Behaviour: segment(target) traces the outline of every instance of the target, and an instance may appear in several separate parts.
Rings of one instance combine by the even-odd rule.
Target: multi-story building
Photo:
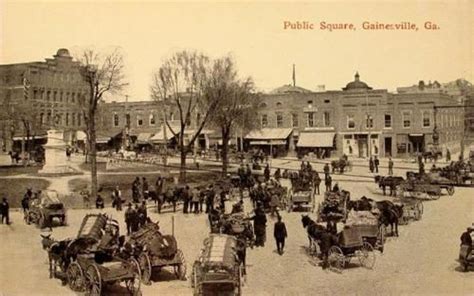
[[[43,62],[32,62],[4,65],[0,65],[0,100],[5,109],[7,105],[11,114],[2,114],[2,146],[4,151],[10,151],[14,142],[24,141],[27,133],[25,125],[19,122],[19,113],[27,113],[30,127],[28,133],[38,139],[44,137],[46,130],[52,128],[65,130],[65,140],[70,142],[75,140],[76,132],[84,127],[84,121],[80,107],[87,93],[87,87],[81,77],[79,63],[73,60],[67,49],[59,49],[53,58],[48,58]]]

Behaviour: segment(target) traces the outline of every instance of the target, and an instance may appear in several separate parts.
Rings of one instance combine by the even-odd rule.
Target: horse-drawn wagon
[[[407,225],[410,221],[417,221],[421,220],[423,214],[423,210],[424,210],[422,201],[416,199],[406,198],[398,198],[395,202],[395,203],[403,206],[403,213],[400,220],[399,219],[399,224],[403,225]]]
[[[437,184],[431,184],[423,180],[413,179],[413,178],[407,180],[399,185],[397,189],[397,196],[401,198],[407,197],[411,198],[424,199],[428,199],[432,200],[439,199],[441,195],[441,186]]]
[[[304,209],[313,212],[315,208],[315,188],[310,175],[300,174],[296,174],[291,177],[291,189],[288,195],[287,204],[287,209],[289,213],[295,209]]]
[[[350,211],[347,219],[345,225],[358,230],[360,234],[364,241],[369,243],[373,248],[383,252],[385,240],[385,227],[379,223],[378,217],[373,214],[369,211]]]
[[[442,176],[438,173],[436,172],[432,172],[421,174],[414,172],[407,172],[407,180],[411,180],[417,183],[434,185],[438,185],[441,189],[445,189],[450,196],[452,196],[453,195],[455,191],[454,187],[455,183],[451,180],[447,178]]]
[[[179,248],[178,250],[177,242],[174,236],[161,234],[159,226],[157,223],[150,222],[145,224],[142,228],[130,235],[129,242],[134,248],[132,252],[139,265],[142,282],[149,285],[153,274],[158,274],[164,267],[172,267],[175,274],[178,279],[182,280],[186,280],[186,264],[183,252]]]
[[[348,172],[352,171],[352,163],[348,160],[344,158],[340,158],[342,159],[331,161],[331,165],[332,171],[333,174],[337,172],[340,173]]]
[[[346,226],[339,234],[337,243],[330,247],[328,254],[328,262],[330,267],[336,271],[341,272],[351,260],[354,257],[358,258],[360,265],[371,270],[374,267],[376,259],[374,249],[370,243],[363,238],[363,234],[358,227],[354,227]]]
[[[65,226],[67,222],[67,215],[66,210],[63,203],[59,200],[59,196],[57,192],[52,190],[47,190],[42,192],[38,198],[32,199],[29,203],[29,210],[25,212],[25,220],[27,224],[35,223],[39,228],[49,227],[53,226],[54,219],[57,219],[60,226]]]
[[[237,253],[238,244],[237,239],[233,236],[222,234],[212,234],[204,240],[204,246],[198,260],[196,260],[193,266],[192,279],[191,283],[194,290],[194,295],[242,295],[243,267],[243,263]]]
[[[84,217],[77,237],[68,244],[64,254],[70,262],[66,271],[69,287],[74,291],[86,291],[87,295],[103,295],[105,285],[112,285],[118,282],[124,282],[128,291],[132,295],[140,295],[140,270],[138,262],[134,259],[125,259],[120,253],[119,227],[117,222],[103,214],[89,214]]]
[[[334,192],[327,191],[324,196],[324,200],[319,204],[318,209],[318,221],[328,222],[329,221],[334,221],[336,222],[343,221],[347,218],[348,210],[348,202],[351,194],[347,191],[343,190],[342,191]]]

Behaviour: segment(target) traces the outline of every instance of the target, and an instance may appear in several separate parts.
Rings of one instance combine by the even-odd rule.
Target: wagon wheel
[[[384,226],[380,226],[376,244],[378,250],[379,250],[382,254],[384,250],[385,238],[386,240],[385,233],[385,228]]]
[[[453,195],[455,191],[454,186],[449,186],[447,189],[448,194],[451,196]]]
[[[141,295],[140,286],[141,277],[140,266],[137,260],[136,260],[132,258],[130,261],[131,268],[133,269],[133,276],[131,279],[127,279],[126,281],[126,285],[127,289],[132,296],[137,296]]]
[[[360,264],[364,267],[368,269],[372,269],[374,267],[376,258],[375,259],[375,254],[373,251],[373,247],[368,242],[364,242],[361,249],[357,254]]]
[[[138,260],[139,264],[141,273],[141,278],[142,282],[146,285],[150,285],[151,283],[150,278],[151,280],[152,271],[152,267],[150,259],[148,254],[144,252],[143,252],[139,255]]]
[[[83,292],[85,287],[85,279],[83,270],[80,265],[76,262],[72,262],[68,267],[66,272],[68,284],[70,288],[70,289],[76,292]]]
[[[181,280],[186,280],[186,263],[183,252],[179,249],[178,248],[176,256],[178,257],[178,259],[179,263],[173,266],[176,277]]]
[[[345,262],[346,260],[344,255],[341,249],[337,246],[333,246],[329,249],[328,256],[328,262],[330,267],[335,270],[341,273],[345,266]]]
[[[94,264],[92,264],[87,267],[86,274],[86,285],[87,295],[90,296],[100,296],[102,291],[102,281],[100,273],[98,267]]]

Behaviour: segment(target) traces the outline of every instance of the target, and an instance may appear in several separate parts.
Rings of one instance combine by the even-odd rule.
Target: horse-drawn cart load
[[[291,177],[291,183],[292,187],[289,193],[287,203],[287,207],[289,213],[295,209],[304,209],[313,212],[315,207],[315,191],[314,186],[311,175],[307,174],[296,174]]]
[[[125,259],[120,252],[121,247],[119,235],[119,227],[117,222],[103,214],[89,214],[84,217],[77,238],[60,241],[56,241],[48,237],[43,237],[43,246],[48,250],[48,254],[52,276],[65,279],[72,290],[79,292],[86,292],[86,295],[103,295],[105,286],[123,282],[131,295],[140,295],[140,270],[138,262],[133,259]],[[60,269],[60,272],[56,272],[57,265]]]
[[[66,209],[63,204],[60,200],[57,192],[52,190],[46,190],[41,193],[39,197],[32,199],[29,203],[29,210],[25,214],[25,220],[27,224],[34,223],[40,228],[50,227],[53,226],[54,219],[57,219],[60,226],[65,226],[67,222],[67,218]]]
[[[399,222],[402,225],[406,225],[411,221],[417,221],[421,220],[423,214],[423,210],[424,210],[422,201],[416,199],[406,198],[401,198],[397,200],[396,199],[395,204],[402,205],[403,210],[403,214]]]
[[[343,191],[333,192],[327,191],[324,196],[324,200],[319,204],[318,211],[318,221],[328,222],[329,221],[337,221],[335,222],[344,221],[347,217],[347,204],[349,199],[350,193],[347,191],[341,190]]]
[[[192,285],[194,289],[194,295],[242,295],[242,284],[243,270],[242,263],[236,251],[238,247],[236,237],[222,234],[211,234],[208,238],[204,240],[204,246],[198,260],[193,264]]]
[[[383,252],[384,245],[385,241],[385,228],[380,225],[378,217],[369,211],[350,211],[345,225],[357,229],[364,240],[365,241],[371,244],[372,247]]]
[[[442,186],[438,184],[431,184],[430,181],[425,178],[419,178],[415,176],[409,175],[407,172],[408,179],[404,182],[399,185],[397,189],[397,196],[401,198],[405,198],[407,197],[412,198],[434,200],[440,198]]]
[[[133,253],[139,264],[142,280],[145,284],[149,284],[153,273],[157,273],[163,268],[168,266],[173,268],[175,274],[178,279],[185,280],[186,278],[186,264],[183,252],[177,247],[177,242],[174,236],[161,234],[159,226],[157,223],[149,222],[136,232],[132,233],[128,242],[135,247]]]
[[[370,269],[374,267],[376,260],[372,245],[364,239],[363,234],[358,227],[345,226],[345,228],[338,234],[338,243],[329,248],[328,259],[329,266],[336,271],[341,272],[350,262],[352,258],[357,257],[361,266]]]
[[[410,180],[416,183],[423,184],[438,185],[441,189],[445,189],[450,196],[454,195],[455,190],[454,188],[455,182],[443,176],[438,172],[432,172],[421,174],[414,172],[407,172],[407,180]]]

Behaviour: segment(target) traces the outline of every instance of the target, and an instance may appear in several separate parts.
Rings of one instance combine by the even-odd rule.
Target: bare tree
[[[151,92],[152,98],[159,103],[161,108],[165,108],[163,118],[164,122],[171,132],[178,140],[178,145],[180,152],[180,181],[184,182],[186,178],[186,157],[210,116],[217,106],[219,102],[212,97],[206,96],[204,92],[204,87],[210,71],[209,64],[209,58],[202,53],[186,51],[181,51],[173,54],[170,58],[166,59],[158,70],[152,75]],[[170,124],[171,118],[168,117],[168,112],[172,109],[176,109],[179,123],[178,127],[174,127]],[[193,129],[188,142],[185,144],[186,132],[189,131]]]
[[[108,94],[113,94],[120,93],[126,85],[124,74],[124,65],[123,56],[119,49],[115,48],[111,53],[99,53],[91,49],[85,49],[77,59],[81,65],[81,75],[88,87],[88,92],[81,102],[83,115],[85,124],[85,130],[88,146],[88,155],[90,160],[91,176],[91,193],[93,197],[97,197],[97,186],[98,182],[97,175],[96,142],[96,124],[98,105],[104,98]]]
[[[238,80],[234,62],[231,57],[227,56],[214,62],[211,78],[207,80],[205,93],[212,100],[220,101],[220,103],[213,113],[212,124],[220,129],[222,137],[222,171],[224,175],[227,173],[229,159],[228,154],[229,147],[228,144],[232,134],[238,130],[243,132],[247,132],[253,129],[257,126],[258,120],[259,97],[254,92],[254,85],[252,79],[249,77],[243,80]]]

